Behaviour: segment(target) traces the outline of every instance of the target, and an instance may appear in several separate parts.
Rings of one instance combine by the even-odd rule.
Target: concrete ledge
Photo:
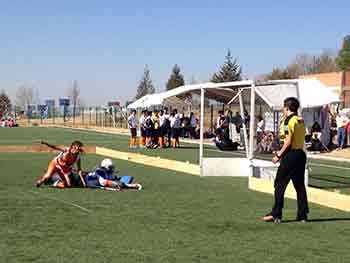
[[[309,187],[307,188],[308,198],[309,202],[318,204],[324,206],[348,212],[350,212],[350,195],[346,195],[319,189]],[[273,181],[269,180],[259,179],[253,177],[249,179],[249,189],[255,191],[262,192],[274,195],[274,190]],[[296,199],[296,193],[291,182],[287,188],[285,193],[285,197],[292,199]]]
[[[135,153],[123,152],[106,148],[96,147],[96,154],[99,155],[117,159],[126,160],[132,162],[155,167],[189,174],[194,175],[200,175],[200,169],[198,165],[177,161],[173,160],[163,159],[159,157],[153,157]]]

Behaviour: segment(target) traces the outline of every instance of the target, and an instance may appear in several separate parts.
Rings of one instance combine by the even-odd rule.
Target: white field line
[[[83,211],[88,213],[92,213],[92,210],[90,210],[81,206],[77,204],[60,199],[47,196],[46,194],[45,197],[45,198],[55,201],[56,201],[72,206],[77,208]],[[36,195],[45,195],[38,192],[29,190],[28,192],[29,192]]]

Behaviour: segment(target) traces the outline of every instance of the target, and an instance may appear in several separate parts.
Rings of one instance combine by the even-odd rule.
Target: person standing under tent
[[[292,180],[297,196],[298,210],[296,220],[304,222],[307,221],[307,216],[309,212],[305,180],[306,155],[304,151],[305,129],[304,120],[297,114],[300,104],[297,98],[290,97],[284,100],[283,112],[284,118],[283,126],[284,136],[284,143],[282,147],[273,158],[272,161],[274,163],[281,162],[277,172],[274,184],[275,189],[274,194],[274,204],[271,211],[261,219],[266,222],[272,222],[279,223],[282,218],[282,211],[284,204],[284,194],[288,183]]]
[[[163,110],[160,110],[159,115],[159,146],[160,148],[164,148],[165,146],[165,140],[164,138],[166,134],[167,126],[166,128],[167,122],[167,120]]]
[[[136,148],[137,146],[137,125],[136,110],[132,110],[130,116],[128,118],[128,124],[130,131],[131,135],[130,142],[130,148]]]
[[[224,112],[225,111],[221,110],[219,111],[218,112],[218,116],[216,122],[216,128],[215,133],[217,137],[218,137],[220,141],[223,140],[223,132],[222,125],[225,119]]]
[[[175,148],[179,147],[180,146],[179,141],[180,132],[181,124],[180,117],[177,111],[177,109],[174,109],[169,119],[170,120],[170,124],[172,135],[172,147]]]
[[[257,123],[257,146],[260,143],[263,137],[265,128],[265,124],[264,120],[260,114],[257,118],[258,122]]]
[[[168,148],[172,147],[171,146],[171,134],[170,119],[170,115],[169,110],[166,106],[164,109],[165,125],[165,136],[167,141],[166,143]]]
[[[153,148],[157,148],[159,145],[159,135],[160,127],[158,111],[154,110],[152,116],[153,127],[154,127],[152,139],[153,144]]]
[[[196,137],[196,133],[195,131],[198,123],[197,119],[192,111],[190,114],[190,133],[191,139],[195,139]]]
[[[346,126],[348,122],[347,118],[341,114],[339,112],[336,118],[337,130],[337,131],[338,140],[337,149],[340,150],[344,148],[346,136]]]
[[[152,120],[152,113],[151,111],[147,111],[147,116],[145,122],[146,140],[146,147],[148,148],[153,148],[152,139],[154,135],[154,124]]]
[[[143,110],[141,114],[140,121],[140,139],[139,144],[141,148],[144,148],[146,145],[146,123],[147,111],[145,110]]]

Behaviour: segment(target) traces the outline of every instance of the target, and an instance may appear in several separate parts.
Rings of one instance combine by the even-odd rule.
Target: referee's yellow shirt
[[[300,117],[295,115],[289,120],[288,125],[285,126],[285,134],[289,134],[291,137],[291,149],[303,149],[304,147],[305,136],[306,132],[303,118]]]

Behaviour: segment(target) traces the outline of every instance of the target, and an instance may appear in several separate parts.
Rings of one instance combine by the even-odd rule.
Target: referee
[[[305,177],[306,155],[303,149],[304,148],[305,128],[303,119],[297,115],[298,109],[300,105],[298,100],[292,96],[284,100],[283,111],[284,121],[280,134],[284,141],[283,147],[279,150],[273,158],[271,162],[275,163],[280,162],[274,184],[274,205],[271,212],[263,217],[263,221],[279,223],[282,218],[282,211],[284,204],[284,194],[288,183],[292,180],[297,196],[298,210],[296,220],[299,221],[306,222],[309,211],[305,183]]]

